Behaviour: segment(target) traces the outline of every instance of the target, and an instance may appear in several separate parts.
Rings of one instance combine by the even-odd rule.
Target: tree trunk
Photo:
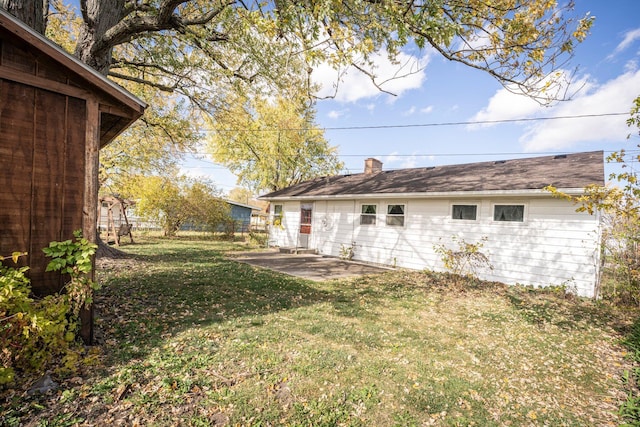
[[[98,47],[100,42],[103,38],[108,30],[124,18],[124,0],[80,0],[81,10],[83,20],[83,24],[81,28],[76,47],[75,56],[84,63],[106,76],[110,69],[112,57],[112,47]]]
[[[96,251],[96,258],[104,258],[115,259],[126,258],[128,255],[124,252],[107,244],[101,239],[99,235],[96,238],[96,243],[98,247]]]
[[[112,57],[112,48],[98,50],[96,46],[108,30],[120,21],[124,16],[124,0],[80,0],[83,21],[74,55],[84,63],[106,76],[110,69]],[[96,242],[98,246],[96,253],[96,258],[122,258],[126,256],[124,252],[109,246],[100,237],[96,232]]]
[[[24,23],[39,33],[44,34],[46,27],[46,18],[48,11],[49,0],[0,0],[0,6]]]

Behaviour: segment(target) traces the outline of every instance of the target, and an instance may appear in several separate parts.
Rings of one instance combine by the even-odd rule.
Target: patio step
[[[280,247],[279,250],[280,253],[295,254],[317,254],[317,250],[316,249],[306,248],[284,247]]]

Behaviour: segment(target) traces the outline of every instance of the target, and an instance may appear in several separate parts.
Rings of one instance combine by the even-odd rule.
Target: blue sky
[[[385,170],[514,158],[563,152],[634,150],[640,142],[637,132],[626,126],[627,115],[504,123],[488,125],[440,125],[451,123],[619,113],[628,113],[633,99],[640,94],[640,5],[637,0],[580,0],[575,7],[579,13],[589,12],[596,17],[590,36],[576,48],[575,56],[566,71],[579,67],[573,78],[573,88],[581,88],[572,99],[545,107],[525,97],[511,94],[486,73],[447,61],[436,53],[423,52],[406,59],[415,59],[424,66],[421,71],[383,86],[398,96],[382,93],[361,74],[352,71],[343,80],[334,99],[318,101],[317,122],[331,145],[337,146],[340,157],[345,163],[345,174],[362,172],[365,157],[375,157],[383,162]],[[208,159],[200,160],[190,159],[183,164],[183,172],[190,175],[208,175],[225,193],[237,186],[235,177],[227,170]],[[329,93],[334,79],[325,69],[314,72],[315,80],[324,85],[324,93]],[[378,73],[382,76],[397,72],[380,57]],[[376,126],[391,126],[387,128],[349,129]],[[614,166],[606,165],[606,172],[615,171]]]

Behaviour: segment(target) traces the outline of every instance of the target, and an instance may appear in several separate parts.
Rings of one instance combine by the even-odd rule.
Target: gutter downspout
[[[353,208],[354,216],[352,223],[352,236],[351,238],[352,250],[354,254],[355,252],[355,225],[357,213],[356,206],[357,208],[357,202],[354,198],[353,204]]]
[[[597,226],[597,244],[598,246],[596,250],[596,270],[594,288],[594,293],[593,298],[597,300],[600,298],[601,283],[605,264],[606,257],[604,251],[605,246],[603,241],[602,224],[602,214],[600,210],[597,210],[595,216],[596,214]]]
[[[294,250],[294,254],[297,255],[298,253],[298,249],[300,241],[300,237],[301,219],[301,210],[302,202],[300,202],[298,208],[298,213],[299,223],[297,229],[297,235],[296,242]]]

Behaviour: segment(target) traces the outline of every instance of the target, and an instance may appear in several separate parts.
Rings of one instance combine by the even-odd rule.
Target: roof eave
[[[553,195],[548,190],[542,189],[521,189],[519,190],[492,190],[470,191],[432,192],[400,193],[381,193],[359,194],[319,195],[280,196],[272,197],[261,196],[257,199],[263,200],[272,201],[331,200],[377,199],[408,199],[455,198],[488,197],[550,197]],[[579,195],[584,193],[584,188],[557,188],[558,192],[570,195]]]
[[[148,105],[125,89],[110,80],[65,51],[51,41],[28,26],[4,10],[0,8],[0,24],[18,36],[26,40],[38,49],[47,55],[61,62],[72,71],[88,80],[92,84],[115,97],[119,101],[142,114]]]
[[[262,207],[245,204],[244,204],[234,201],[228,199],[224,199],[225,202],[229,204],[231,204],[242,207],[247,208],[253,210],[261,211],[263,209],[261,208]]]

